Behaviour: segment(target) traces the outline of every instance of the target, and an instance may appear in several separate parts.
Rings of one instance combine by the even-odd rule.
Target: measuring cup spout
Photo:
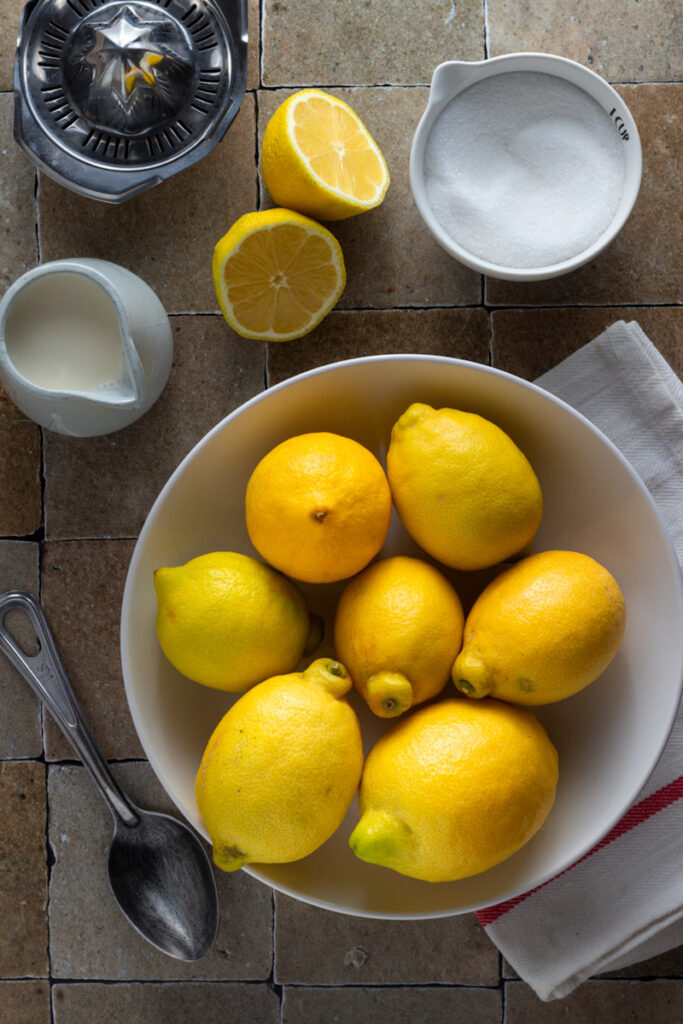
[[[481,69],[486,65],[486,61],[473,62],[457,61],[449,61],[439,64],[433,73],[430,88],[430,105],[440,104],[453,97],[455,93],[460,91],[468,86],[478,79]]]

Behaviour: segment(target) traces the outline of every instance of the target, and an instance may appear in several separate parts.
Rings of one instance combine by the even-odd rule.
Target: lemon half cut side
[[[340,220],[369,210],[382,203],[390,181],[387,165],[378,146],[357,114],[343,101],[321,90],[305,89],[292,95],[275,111],[266,128],[262,150],[262,170],[265,183],[275,202],[321,220]]]
[[[322,320],[337,302],[345,287],[346,273],[341,247],[335,237],[320,224],[291,210],[278,208],[247,214],[238,219],[215,247],[212,268],[214,285],[221,310],[229,325],[242,337],[270,341],[288,341],[305,335]]]

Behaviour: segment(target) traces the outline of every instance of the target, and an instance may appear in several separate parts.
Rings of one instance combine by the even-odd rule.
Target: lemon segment
[[[290,210],[275,209],[247,214],[237,220],[215,247],[212,268],[214,286],[221,310],[229,325],[242,337],[270,341],[286,341],[301,337],[315,327],[335,305],[343,291],[347,279],[341,246],[328,230],[310,219]]]
[[[269,121],[264,135],[261,164],[265,184],[276,203],[319,219],[329,221],[343,219],[374,208],[382,202],[389,184],[389,173],[382,153],[361,120],[345,102],[321,90],[309,89],[294,94],[279,107]]]

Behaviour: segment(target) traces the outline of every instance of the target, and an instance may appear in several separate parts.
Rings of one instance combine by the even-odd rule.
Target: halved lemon
[[[355,112],[343,101],[318,89],[306,89],[292,95],[275,111],[266,128],[262,148],[262,173],[267,188],[276,203],[322,220],[339,220],[372,209],[382,202],[390,180],[386,163],[377,145]]]
[[[215,247],[212,268],[214,286],[223,315],[231,327],[243,337],[271,341],[286,341],[301,337],[315,327],[335,305],[345,287],[346,275],[342,251],[337,239],[322,225],[291,210],[277,208],[248,214],[238,219]]]

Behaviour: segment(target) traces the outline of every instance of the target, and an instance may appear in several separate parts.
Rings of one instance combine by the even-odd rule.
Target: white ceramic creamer
[[[81,437],[105,434],[125,427],[144,414],[158,398],[168,379],[173,357],[172,331],[160,299],[144,281],[123,267],[98,259],[59,260],[33,269],[14,282],[0,303],[0,377],[11,399],[29,417],[51,431]]]

